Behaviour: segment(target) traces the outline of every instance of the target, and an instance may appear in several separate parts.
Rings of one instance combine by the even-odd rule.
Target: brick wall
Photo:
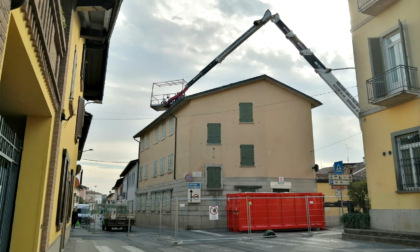
[[[11,0],[0,0],[0,69],[1,69],[3,58],[4,52],[4,48],[6,37],[6,33],[8,25],[9,19],[10,10]]]

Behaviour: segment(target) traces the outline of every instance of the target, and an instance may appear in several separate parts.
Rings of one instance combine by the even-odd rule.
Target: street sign
[[[333,185],[332,184],[331,189],[339,189],[343,190],[348,189],[348,187],[344,185]]]
[[[344,171],[343,166],[343,162],[341,161],[337,161],[339,162],[335,162],[334,165],[334,173],[337,174],[343,174]]]
[[[350,185],[351,181],[349,180],[330,180],[329,183],[330,181],[330,185]]]
[[[285,180],[284,182],[284,177],[279,177],[279,182],[277,183],[282,184],[284,184]]]
[[[209,220],[217,220],[219,219],[218,212],[218,206],[209,206]]]
[[[352,178],[352,175],[350,174],[345,174],[339,175],[329,174],[329,180],[350,180],[351,182]]]
[[[190,203],[200,203],[201,201],[201,183],[197,182],[198,183],[188,183],[187,196],[189,204]]]

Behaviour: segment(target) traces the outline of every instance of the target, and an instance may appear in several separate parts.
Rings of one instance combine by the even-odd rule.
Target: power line
[[[319,150],[324,149],[331,146],[344,141],[355,136],[360,134],[362,132],[359,132],[355,134],[345,138],[333,143],[328,145],[314,150],[314,151],[318,151]]]

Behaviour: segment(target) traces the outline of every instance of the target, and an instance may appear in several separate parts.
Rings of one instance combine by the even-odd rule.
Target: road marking
[[[192,232],[201,233],[210,235],[222,237],[223,236],[225,236],[220,234],[208,232],[201,230],[192,230]]]
[[[144,252],[144,251],[138,248],[131,246],[123,246],[121,247],[131,252]]]
[[[96,249],[101,252],[115,252],[107,246],[95,246]]]

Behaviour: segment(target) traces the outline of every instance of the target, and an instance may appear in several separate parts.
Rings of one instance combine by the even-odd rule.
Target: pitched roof
[[[347,174],[352,174],[352,180],[355,181],[361,181],[366,180],[366,167],[365,163],[361,162],[362,163],[344,163],[343,165],[344,173]],[[329,181],[329,176],[330,174],[334,174],[334,167],[327,167],[319,170],[316,174],[316,181],[319,182],[324,183],[328,183]]]
[[[259,76],[226,85],[198,93],[182,98],[178,100],[167,110],[147,126],[140,131],[132,137],[135,138],[139,137],[148,131],[163,120],[173,115],[172,114],[176,111],[183,107],[187,103],[191,100],[204,96],[220,92],[243,85],[262,80],[264,80],[276,85],[281,88],[307,101],[311,104],[311,108],[314,108],[318,106],[322,105],[322,103],[315,99],[273,78],[269,76],[264,74]]]
[[[136,159],[135,160],[131,160],[127,165],[120,175],[120,177],[124,177],[138,162],[140,160]]]

